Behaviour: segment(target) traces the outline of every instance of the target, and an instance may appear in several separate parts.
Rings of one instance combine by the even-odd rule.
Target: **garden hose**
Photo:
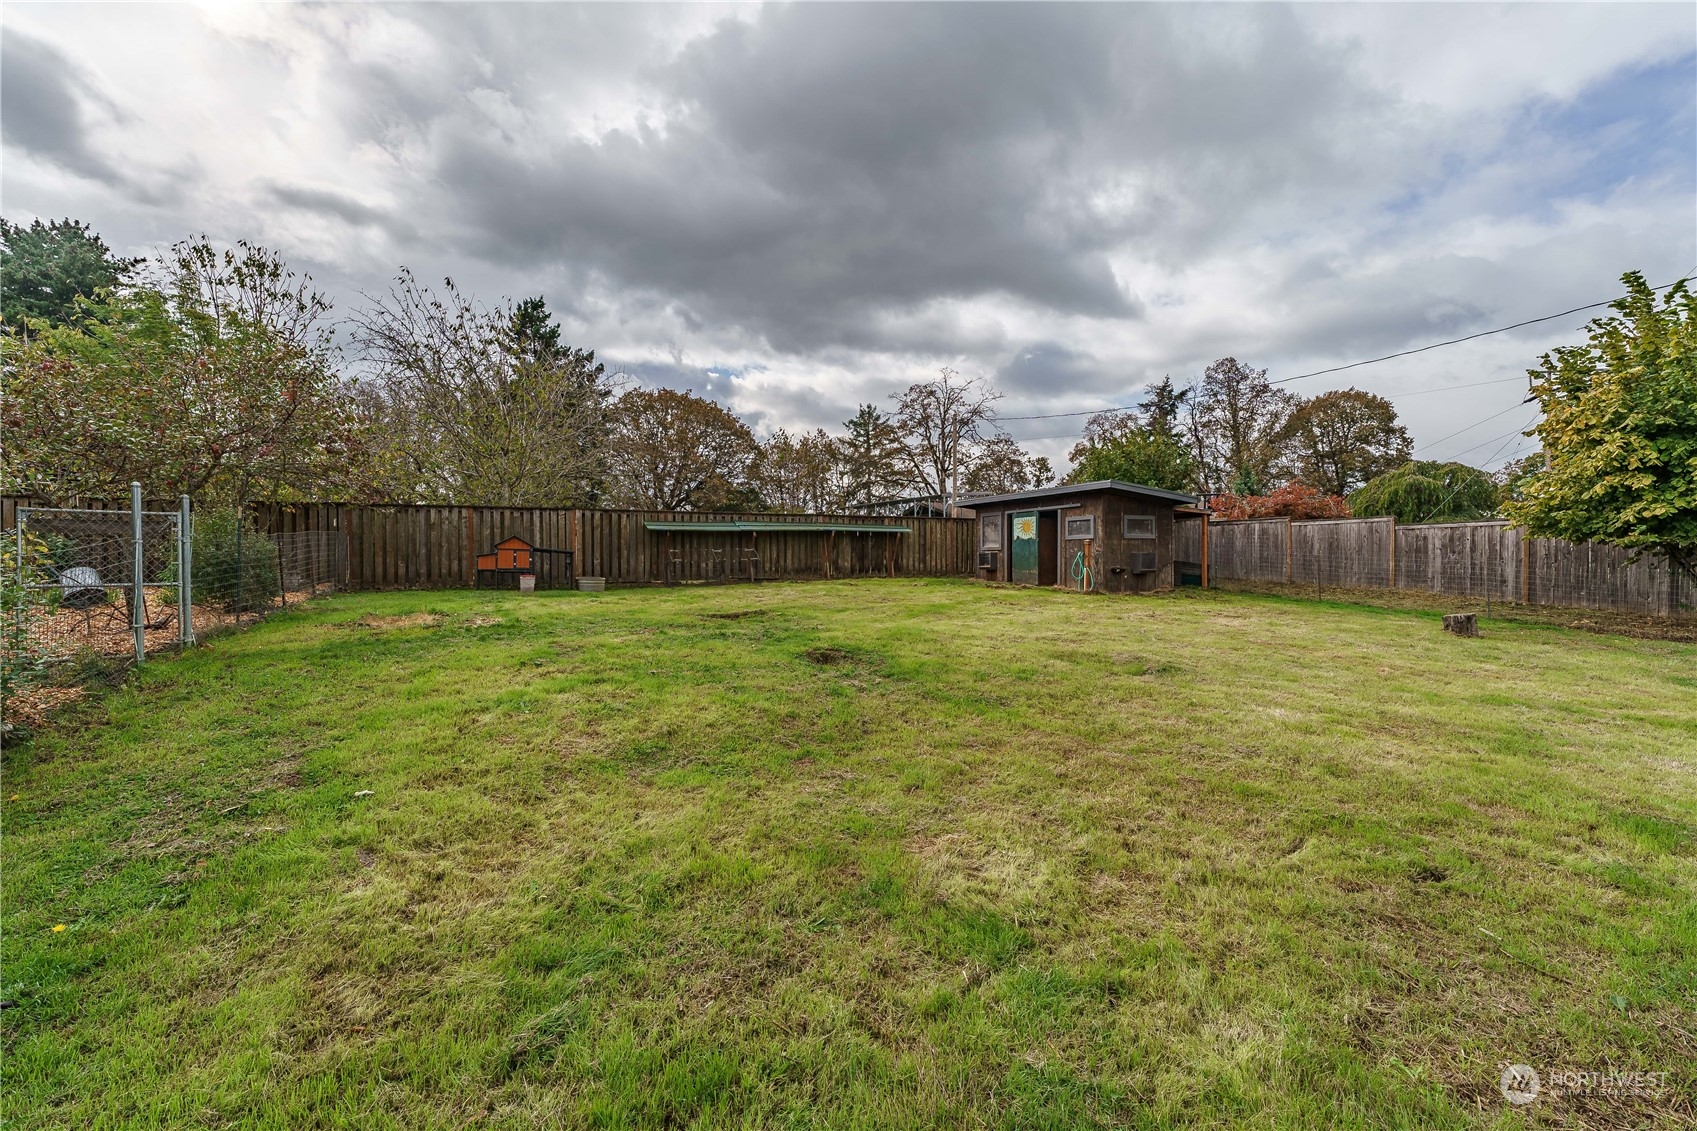
[[[1086,549],[1080,549],[1075,555],[1071,568],[1071,577],[1075,581],[1080,592],[1088,592],[1094,590],[1096,582],[1095,573],[1086,560],[1087,543]]]

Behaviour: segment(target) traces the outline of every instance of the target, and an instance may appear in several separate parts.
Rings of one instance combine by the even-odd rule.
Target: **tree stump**
[[[1480,633],[1477,624],[1476,614],[1445,614],[1443,618],[1443,627],[1444,631],[1467,637],[1478,637]]]

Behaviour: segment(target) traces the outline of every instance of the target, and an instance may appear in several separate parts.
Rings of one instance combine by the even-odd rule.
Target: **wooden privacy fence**
[[[1659,556],[1645,555],[1631,562],[1631,552],[1615,546],[1526,537],[1522,530],[1500,521],[1440,524],[1399,525],[1389,518],[1296,521],[1282,518],[1197,523],[1205,528],[1210,582],[1234,581],[1347,588],[1390,588],[1513,603],[1613,610],[1661,616],[1693,615],[1697,591]]]
[[[475,582],[475,557],[505,537],[518,536],[538,547],[573,551],[576,575],[604,577],[609,587],[724,580],[790,580],[868,576],[969,576],[973,573],[975,524],[970,519],[791,515],[403,505],[263,504],[251,508],[258,523],[269,532],[332,529],[347,535],[350,589],[460,587]],[[723,526],[736,523],[797,525],[798,531],[650,530],[651,523]],[[539,560],[538,585],[546,587],[565,583],[565,559],[549,556]],[[906,528],[900,533],[806,529],[823,525]]]

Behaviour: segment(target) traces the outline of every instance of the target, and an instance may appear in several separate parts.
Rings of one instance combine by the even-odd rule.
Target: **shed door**
[[[1012,517],[1012,544],[1010,560],[1010,579],[1014,584],[1039,584],[1039,566],[1038,513],[1033,511],[1015,513]]]

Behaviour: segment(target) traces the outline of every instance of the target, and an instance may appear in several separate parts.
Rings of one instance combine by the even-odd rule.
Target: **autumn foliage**
[[[1352,515],[1347,500],[1340,495],[1326,495],[1300,482],[1292,482],[1265,495],[1248,495],[1222,494],[1213,496],[1209,503],[1213,518],[1220,520],[1232,520],[1287,517],[1293,519],[1318,519],[1347,518]]]

